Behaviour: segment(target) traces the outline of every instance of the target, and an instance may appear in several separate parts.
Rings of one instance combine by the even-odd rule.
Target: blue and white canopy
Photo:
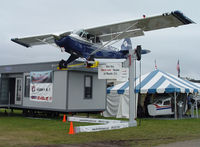
[[[151,72],[141,76],[141,79],[139,78],[136,79],[136,93],[172,93],[176,92],[181,93],[189,93],[200,92],[200,85],[196,84],[191,82],[177,77],[171,74],[159,70],[155,70]],[[108,88],[107,91],[108,94],[112,92],[120,94],[128,93],[129,89],[129,83],[128,81]]]

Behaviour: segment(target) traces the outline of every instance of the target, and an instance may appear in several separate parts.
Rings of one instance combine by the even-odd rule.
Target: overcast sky
[[[143,48],[151,50],[151,53],[143,56],[142,59],[142,74],[154,70],[154,62],[156,59],[158,69],[177,75],[176,65],[178,58],[180,62],[181,76],[185,76],[200,79],[199,49],[200,45],[200,1],[196,0],[168,0],[164,1],[160,0],[153,0],[149,1],[145,0],[88,0],[13,0],[1,0],[0,11],[0,65],[28,63],[50,61],[54,61],[68,58],[68,54],[60,52],[58,49],[47,45],[41,46],[37,46],[30,48],[26,48],[10,41],[11,38],[16,38],[59,32],[71,31],[77,29],[94,27],[130,20],[142,18],[144,13],[147,17],[177,10],[181,11],[188,17],[193,20],[196,24],[181,26],[177,28],[172,28],[146,32],[144,36],[131,39],[134,47],[140,44]]]

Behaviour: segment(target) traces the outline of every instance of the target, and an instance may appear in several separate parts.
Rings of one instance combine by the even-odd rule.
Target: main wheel
[[[68,67],[66,65],[66,61],[65,60],[61,60],[59,63],[59,67],[60,69]]]

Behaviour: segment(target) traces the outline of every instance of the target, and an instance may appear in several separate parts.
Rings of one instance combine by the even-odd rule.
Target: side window
[[[169,101],[165,101],[163,105],[170,105],[170,101],[168,100]]]
[[[84,77],[84,98],[87,99],[92,99],[92,76],[88,75],[87,75],[85,76]]]
[[[30,96],[30,76],[29,75],[25,75],[25,83],[24,96],[25,97],[29,98]]]

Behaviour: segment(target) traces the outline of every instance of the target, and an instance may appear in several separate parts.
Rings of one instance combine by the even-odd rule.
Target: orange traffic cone
[[[66,115],[64,114],[63,118],[63,122],[66,122]]]
[[[70,127],[68,135],[69,134],[75,134],[73,126],[73,124],[74,123],[70,122]]]

